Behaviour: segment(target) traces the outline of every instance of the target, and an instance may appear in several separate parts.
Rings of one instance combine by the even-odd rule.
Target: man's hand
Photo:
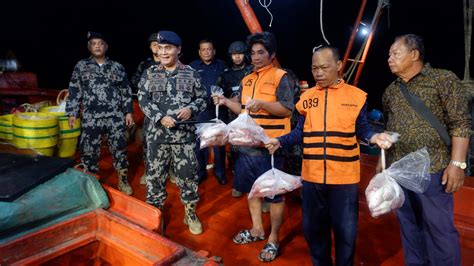
[[[452,193],[458,191],[462,186],[464,182],[465,175],[464,174],[464,170],[461,169],[455,166],[450,163],[446,169],[445,170],[442,177],[442,184],[447,186],[445,191],[448,193]]]
[[[247,103],[247,108],[252,112],[257,112],[263,108],[265,103],[266,103],[265,101],[257,100],[252,100]]]
[[[131,126],[135,125],[133,115],[131,113],[127,113],[125,117],[126,126],[129,127],[133,127]]]
[[[189,119],[191,117],[192,113],[191,109],[188,107],[184,107],[178,111],[177,118],[181,120],[181,121],[185,121]],[[173,123],[174,125],[174,122]]]
[[[71,130],[73,128],[76,122],[76,117],[69,117],[68,122],[68,124]]]
[[[170,116],[166,116],[164,117],[160,120],[160,121],[163,126],[167,128],[171,128],[175,126],[175,119]]]
[[[218,95],[214,94],[213,96],[212,94],[212,97],[214,105],[226,105],[227,98],[226,98],[222,95]]]
[[[370,143],[375,144],[381,148],[384,149],[389,149],[395,141],[394,140],[390,135],[391,134],[383,133],[377,133],[373,135],[370,140]]]
[[[281,146],[279,140],[277,139],[270,139],[268,143],[265,144],[265,146],[269,151],[270,154],[272,154]]]

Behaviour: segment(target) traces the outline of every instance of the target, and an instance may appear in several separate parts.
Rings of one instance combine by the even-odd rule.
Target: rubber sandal
[[[263,236],[252,236],[250,230],[247,229],[247,230],[240,231],[237,235],[234,236],[233,241],[234,243],[239,244],[245,244],[263,240],[266,238]]]
[[[278,255],[278,250],[279,246],[276,244],[270,242],[265,245],[261,251],[258,257],[260,261],[265,262],[270,262],[274,260]],[[266,257],[267,253],[271,255],[271,257]]]

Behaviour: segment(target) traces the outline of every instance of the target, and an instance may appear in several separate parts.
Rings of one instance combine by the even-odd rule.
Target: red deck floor
[[[204,231],[202,235],[192,235],[183,223],[183,207],[180,201],[176,185],[168,182],[168,190],[169,196],[164,208],[165,234],[170,239],[195,251],[204,250],[208,252],[210,256],[218,256],[222,258],[225,265],[311,265],[309,254],[302,232],[299,191],[291,193],[286,197],[287,206],[280,234],[280,256],[272,263],[262,263],[256,258],[265,241],[244,245],[237,245],[232,242],[232,238],[239,230],[251,227],[246,201],[246,197],[236,198],[231,197],[231,182],[224,186],[219,185],[213,176],[212,169],[209,173],[209,178],[200,185],[199,192],[201,199],[197,208],[198,215],[203,223]],[[365,201],[365,197],[360,197],[359,228],[355,261],[355,265],[403,265],[403,257],[401,246],[398,223],[393,213],[375,219],[370,216]],[[145,186],[139,184],[140,177],[143,173],[143,168],[141,146],[133,144],[129,146],[130,178],[134,191],[133,196],[141,200],[145,200],[146,191]],[[112,166],[110,155],[104,150],[100,173],[101,181],[116,188],[117,181],[115,172]],[[474,249],[470,248],[463,248],[462,253],[463,265],[474,265]],[[263,214],[267,235],[269,231],[269,214]],[[474,186],[474,181],[471,176],[466,183],[470,186]],[[232,175],[229,171],[227,176],[230,182]]]

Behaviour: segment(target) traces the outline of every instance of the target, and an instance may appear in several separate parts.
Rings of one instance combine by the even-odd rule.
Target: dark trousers
[[[311,259],[313,265],[332,265],[331,252],[331,229],[333,230],[335,242],[336,265],[343,265],[352,266],[354,257],[357,232],[358,218],[358,184],[336,185],[319,184],[303,181],[302,194],[302,215],[304,236],[310,249]]]
[[[213,146],[214,156],[214,171],[216,178],[221,179],[225,178],[225,161],[226,155],[225,150],[225,146]],[[199,181],[203,181],[207,176],[207,172],[206,168],[209,156],[209,152],[208,148],[199,149],[199,140],[198,140],[196,153],[198,162],[198,170],[197,172]]]
[[[426,192],[422,194],[417,193],[404,189],[405,195],[405,204],[396,212],[400,223],[405,262],[406,265],[460,265],[460,242],[458,233],[454,226],[453,219],[453,197],[452,193],[445,193],[445,187],[441,183],[442,171],[431,175],[431,182]]]

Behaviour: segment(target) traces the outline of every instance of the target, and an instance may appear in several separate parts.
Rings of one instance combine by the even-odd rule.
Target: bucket
[[[54,149],[58,142],[58,135],[59,131],[58,124],[58,117],[43,113],[25,112],[27,113],[18,113],[13,116],[13,144],[19,148],[31,148],[47,156],[52,156],[54,153]]]
[[[49,106],[45,107],[42,107],[38,110],[42,113],[45,113],[51,115],[57,116],[58,117],[65,116],[65,112],[64,111],[60,111],[60,107],[58,106]]]
[[[73,156],[76,150],[79,134],[80,136],[80,128],[81,126],[79,117],[77,118],[74,126],[71,129],[68,124],[68,117],[64,116],[59,117],[59,138],[60,138],[59,142],[58,157],[69,157]]]
[[[0,139],[2,139],[6,142],[11,142],[13,138],[13,131],[12,122],[13,114],[7,114],[9,115],[4,115],[0,116]]]
[[[62,112],[59,106],[50,106],[46,107],[41,107],[40,112],[52,115],[58,117],[59,129],[59,136],[58,157],[70,157],[74,155],[76,148],[78,140],[78,136],[80,135],[80,119],[76,119],[76,122],[73,128],[71,129],[68,124],[68,118],[65,114],[65,112]]]

